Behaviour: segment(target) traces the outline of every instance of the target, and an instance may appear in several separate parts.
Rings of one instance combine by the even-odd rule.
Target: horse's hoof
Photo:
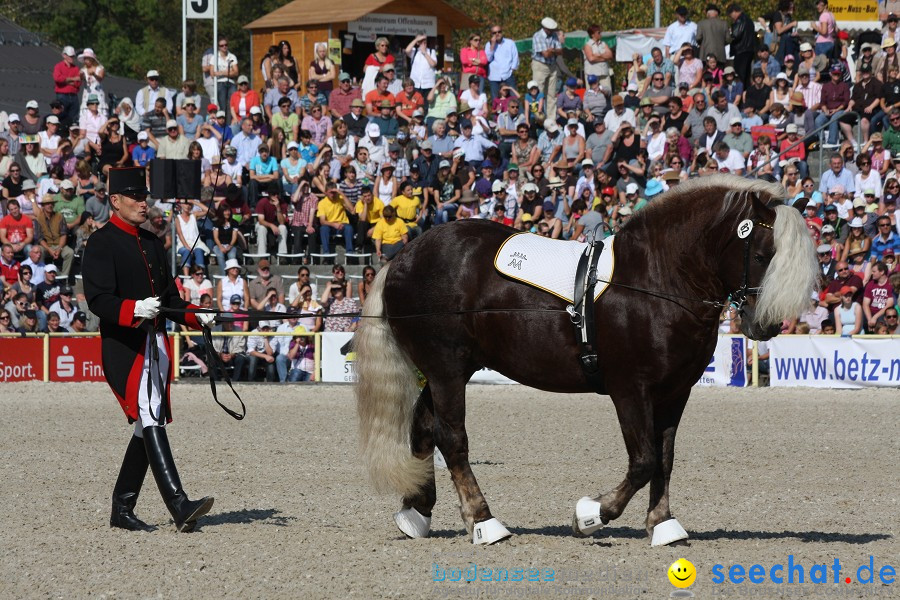
[[[653,547],[671,544],[688,538],[688,534],[675,518],[671,518],[656,525],[653,530],[651,545]]]
[[[431,517],[424,516],[413,508],[408,508],[400,511],[394,514],[394,520],[399,529],[406,535],[411,538],[423,538],[428,536],[430,531]]]
[[[603,527],[603,522],[601,516],[601,504],[590,497],[583,497],[577,502],[572,525],[573,533],[578,537],[583,537],[588,536],[597,531]]]
[[[495,518],[475,524],[473,531],[473,544],[492,544],[512,536],[512,534],[500,521]]]

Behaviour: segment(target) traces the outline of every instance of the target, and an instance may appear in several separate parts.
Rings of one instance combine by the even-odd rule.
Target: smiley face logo
[[[668,577],[672,585],[678,588],[686,588],[692,585],[696,578],[697,571],[693,564],[684,558],[681,558],[671,564],[667,572]]]

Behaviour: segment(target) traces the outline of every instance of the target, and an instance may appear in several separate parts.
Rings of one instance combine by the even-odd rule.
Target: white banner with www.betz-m
[[[815,335],[779,336],[769,341],[770,359],[770,386],[798,386],[830,388],[900,387],[900,338],[870,339]]]

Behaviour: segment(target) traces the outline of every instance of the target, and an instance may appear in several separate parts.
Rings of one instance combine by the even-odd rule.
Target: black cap
[[[235,294],[231,296],[230,301],[231,304],[241,304],[242,302],[242,296]]]
[[[827,212],[837,212],[837,206],[832,204],[833,205],[828,205],[824,207],[824,211]]]
[[[86,314],[82,311],[77,311],[73,317],[73,321],[81,321],[82,323],[86,323],[87,319],[87,318]]]
[[[143,167],[126,167],[124,168],[110,168],[108,174],[108,193],[113,194],[136,195],[150,195],[146,185],[146,169]]]
[[[752,77],[764,77],[764,72],[760,69],[756,69],[752,71]]]
[[[460,128],[462,129],[469,128],[469,129],[473,128],[473,125],[471,121],[467,120],[464,120],[460,122]]]
[[[71,287],[67,286],[62,286],[60,289],[59,294],[62,295],[72,295],[73,291]]]
[[[865,64],[860,67],[860,71],[861,73],[865,72],[870,73],[872,72],[872,68],[871,64]]]
[[[688,15],[688,11],[686,7],[682,5],[680,5],[674,10],[675,14],[685,17]]]
[[[23,315],[28,318],[32,319],[36,319],[37,318],[36,311],[31,309],[30,309],[23,311]]]

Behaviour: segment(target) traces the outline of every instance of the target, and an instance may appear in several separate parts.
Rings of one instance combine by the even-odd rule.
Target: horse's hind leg
[[[656,425],[657,465],[650,483],[650,498],[646,526],[647,532],[652,538],[653,545],[663,545],[686,539],[688,535],[671,513],[669,503],[669,484],[674,461],[674,445],[678,425],[689,395],[685,395],[669,402],[664,406],[658,406],[656,410]]]
[[[460,499],[460,512],[467,531],[473,535],[473,543],[493,543],[512,535],[498,520],[494,518],[472,472],[468,457],[468,441],[465,426],[465,393],[467,377],[439,383],[429,380],[432,390],[435,415],[435,438],[438,447],[443,454]]]
[[[657,455],[654,439],[654,426],[651,407],[645,395],[631,395],[627,397],[613,396],[629,459],[628,468],[625,479],[615,488],[597,498],[583,498],[578,502],[573,520],[573,532],[577,535],[588,535],[600,529],[604,524],[619,517],[635,493],[648,483],[656,469]]]
[[[425,537],[429,533],[432,510],[436,502],[436,493],[435,478],[432,471],[431,479],[415,494],[403,497],[403,509],[395,514],[395,521],[400,529],[410,537]],[[415,405],[411,434],[411,447],[413,455],[417,458],[424,460],[429,458],[433,454],[435,446],[434,437],[434,413],[430,385],[426,384]]]

